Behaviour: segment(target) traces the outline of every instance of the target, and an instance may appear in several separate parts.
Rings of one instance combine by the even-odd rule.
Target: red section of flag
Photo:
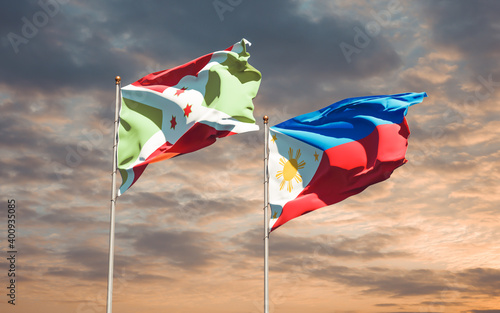
[[[323,207],[337,203],[351,196],[359,193],[371,185],[388,179],[394,170],[406,162],[405,155],[407,148],[407,140],[410,134],[406,119],[401,124],[386,124],[377,126],[371,134],[362,139],[333,147],[325,151],[317,171],[308,185],[295,199],[286,203],[281,215],[271,229],[274,230],[288,221],[299,216]]]
[[[172,158],[179,155],[196,151],[212,144],[219,138],[225,137],[236,134],[230,131],[222,130],[218,130],[208,125],[201,123],[196,123],[173,144],[167,142],[160,147],[154,152],[143,162],[133,167],[134,173],[134,178],[133,183],[129,186],[132,186],[144,171],[148,164],[153,163]]]
[[[210,53],[187,63],[174,68],[152,73],[131,84],[135,86],[141,86],[161,93],[162,92],[169,87],[177,85],[182,78],[187,75],[196,76],[210,61],[214,53]],[[180,95],[185,89],[183,88],[178,90],[175,95]],[[231,46],[223,51],[231,51],[233,47]]]
[[[162,92],[169,87],[177,85],[182,78],[189,75],[193,76],[197,76],[201,69],[203,69],[209,62],[212,57],[213,53],[203,56],[198,58],[192,61],[174,68],[152,73],[131,84],[137,86],[141,86],[161,93]]]
[[[196,123],[172,145],[168,143],[165,144],[159,148],[152,154],[152,158],[148,158],[150,163],[157,162],[161,160],[166,159],[182,154],[193,152],[213,144],[217,138],[225,137],[236,133],[229,131],[217,130],[211,126],[201,123]]]
[[[134,176],[133,182],[130,184],[133,185],[135,183],[142,174],[146,168],[148,164],[149,163],[143,163],[133,168]]]

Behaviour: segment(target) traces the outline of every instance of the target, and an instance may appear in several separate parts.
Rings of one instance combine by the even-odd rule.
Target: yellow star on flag
[[[270,140],[274,143],[277,139],[277,135],[276,134],[272,134],[272,139]]]

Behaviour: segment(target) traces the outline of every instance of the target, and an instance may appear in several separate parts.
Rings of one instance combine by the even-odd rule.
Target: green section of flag
[[[253,107],[252,99],[256,96],[261,80],[261,73],[248,63],[249,54],[244,50],[239,54],[233,52],[229,52],[225,61],[210,67],[208,81],[206,87],[205,96],[203,105],[216,109],[229,115],[240,122],[251,123],[256,123],[253,114],[254,105]]]
[[[118,156],[127,156],[124,159],[118,158],[118,168],[127,168],[129,164],[135,162],[138,157],[143,146],[150,138],[162,128],[162,112],[161,110],[130,99],[122,98],[122,106],[120,116],[119,136],[120,140],[118,147]]]
[[[128,175],[127,170],[123,169],[119,169],[120,175],[121,173],[122,180],[123,182],[127,181],[128,177]]]

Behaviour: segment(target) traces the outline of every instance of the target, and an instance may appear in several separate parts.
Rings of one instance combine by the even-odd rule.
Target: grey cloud
[[[2,57],[6,63],[11,65],[2,68],[2,74],[10,77],[9,85],[17,87],[24,86],[30,86],[32,90],[56,90],[69,86],[83,88],[94,86],[105,85],[107,81],[112,85],[111,79],[117,74],[122,64],[128,64],[130,69],[135,61],[113,48],[110,42],[111,38],[99,31],[98,27],[91,29],[91,25],[98,26],[96,22],[90,15],[82,14],[73,14],[79,10],[68,10],[62,5],[59,13],[51,18],[44,27],[37,28],[36,34],[30,38],[26,44],[19,45],[17,54],[9,44],[2,51]],[[20,18],[25,17],[31,19],[33,14],[44,11],[38,6],[33,4],[30,9],[16,10],[19,22],[11,24],[7,29],[21,36],[24,23]],[[76,36],[81,33],[82,29],[90,29],[91,36]],[[126,73],[126,68],[120,71]],[[72,6],[71,2],[65,6]],[[6,34],[1,37],[5,40]]]
[[[485,294],[492,296],[500,296],[500,269],[482,268],[473,268],[475,269],[470,269],[457,273],[457,280],[466,284],[470,286],[472,292],[476,293]]]
[[[301,83],[312,87],[315,81],[327,78],[342,77],[352,79],[372,76],[397,68],[402,61],[389,42],[381,36],[372,39],[357,60],[348,65],[339,47],[341,42],[354,43],[355,27],[364,28],[360,22],[333,15],[314,22],[296,12],[300,10],[295,1],[282,0],[270,2],[244,2],[227,15],[227,20],[221,22],[211,2],[196,3],[186,2],[173,6],[166,1],[141,5],[133,1],[124,1],[119,7],[107,2],[91,1],[76,8],[70,3],[65,6],[28,44],[20,46],[19,54],[4,48],[1,54],[6,65],[2,70],[2,75],[9,77],[9,86],[31,85],[35,88],[54,90],[63,87],[101,89],[110,84],[108,79],[119,73],[129,82],[139,78],[134,73],[144,72],[144,66],[134,55],[145,55],[158,61],[162,67],[166,63],[183,62],[198,56],[209,47],[218,50],[222,49],[243,37],[256,40],[252,61],[270,79],[288,78],[290,84]],[[14,19],[28,16],[38,9],[32,2],[32,9],[24,7],[13,10]],[[9,24],[7,29],[17,30],[23,23]],[[114,46],[119,38],[125,49]],[[185,25],[180,31],[176,26],[180,24]],[[295,42],[302,42],[299,48]],[[187,18],[191,23],[184,23]],[[87,12],[101,12],[92,14]]]
[[[500,41],[497,37],[498,31],[496,27],[500,5],[497,1],[483,0],[474,1],[460,0],[441,0],[437,1],[418,1],[423,8],[426,17],[428,17],[433,25],[432,29],[435,43],[441,45],[455,47],[467,55],[486,56],[491,52],[497,54],[500,48]]]
[[[40,145],[38,139],[42,136],[46,136],[40,134],[40,130],[37,126],[30,123],[27,119],[14,117],[4,114],[0,118],[0,134],[2,135],[0,139],[0,144],[4,149],[23,148],[30,147],[35,148]],[[8,112],[8,108],[5,108],[5,112]]]
[[[145,231],[137,237],[133,244],[134,248],[143,254],[151,256],[159,256],[169,261],[171,265],[193,270],[200,269],[208,265],[217,259],[215,251],[210,247],[214,245],[209,240],[212,236],[211,234],[191,231],[178,232],[172,231]]]
[[[46,255],[47,251],[47,249],[42,248],[39,246],[31,242],[27,241],[28,242],[23,242],[22,249],[22,254],[27,256],[28,257],[34,257]]]
[[[107,265],[108,255],[106,249],[100,249],[86,245],[81,245],[69,249],[61,253],[67,263],[59,266],[52,266],[44,269],[44,275],[74,278],[78,278],[86,280],[97,281],[106,281],[108,270],[108,263]],[[130,263],[130,258],[121,258],[118,254],[115,257],[115,270],[118,272],[120,268],[124,267]]]
[[[47,276],[54,276],[68,278],[76,278],[96,282],[106,282],[108,273],[108,253],[106,248],[102,249],[83,244],[67,250],[61,253],[67,262],[59,266],[53,266],[43,269],[43,274]],[[154,274],[150,274],[144,271],[137,271],[138,268],[147,268],[147,261],[128,254],[124,255],[119,253],[115,253],[114,261],[115,283],[118,284],[125,283],[132,280],[136,283],[145,283],[154,281],[171,282],[175,280],[165,275]]]
[[[475,1],[460,0],[456,1],[446,0],[438,1],[419,1],[418,4],[422,7],[423,15],[430,22],[432,31],[432,41],[434,45],[458,51],[463,55],[466,62],[466,68],[472,70],[475,76],[479,74],[492,73],[499,73],[498,63],[496,61],[500,54],[500,41],[498,37],[498,13],[500,10],[500,3],[496,1],[483,0]]]
[[[48,129],[48,125],[54,120],[63,119],[69,119],[58,101],[44,107],[41,112],[31,112],[29,101],[21,98],[15,106],[12,102],[3,105],[5,110],[0,119],[0,145],[6,153],[16,154],[16,157],[3,158],[0,162],[0,174],[8,178],[20,188],[36,183],[46,186],[58,183],[63,187],[70,189],[74,192],[85,188],[88,193],[92,188],[89,177],[100,177],[94,173],[109,168],[111,163],[111,150],[104,148],[105,142],[104,138],[101,142],[92,142],[82,134],[79,138],[70,137],[62,133],[57,133]],[[38,118],[47,119],[42,123],[37,123]],[[109,176],[103,173],[102,177]],[[85,125],[80,125],[83,130]],[[47,99],[43,101],[51,101]]]
[[[120,204],[123,209],[141,207],[141,210],[148,212],[149,216],[155,219],[166,218],[173,218],[179,222],[187,222],[202,223],[212,222],[218,219],[241,216],[259,208],[259,203],[236,196],[226,196],[220,195],[217,199],[206,198],[212,193],[205,190],[198,191],[192,187],[190,188],[184,188],[177,191],[163,191],[160,195],[147,192],[141,192],[134,194],[129,203]],[[221,192],[214,188],[213,192]]]
[[[449,273],[444,275],[428,270],[398,270],[383,268],[377,268],[357,269],[339,266],[329,266],[331,267],[312,271],[312,275],[316,277],[335,281],[350,286],[364,288],[362,294],[389,295],[394,297],[417,296],[437,294],[445,290],[465,291],[459,288],[450,288],[450,284],[452,277]]]
[[[500,274],[500,269],[482,268],[469,269],[457,272],[441,270],[436,271],[427,269],[403,270],[376,267],[364,268],[351,268],[343,266],[330,266],[322,268],[313,269],[308,272],[316,278],[335,281],[348,286],[363,288],[362,294],[387,295],[397,298],[402,297],[432,295],[438,296],[445,292],[454,292],[459,298],[466,299],[471,295],[498,296],[500,288],[498,277]]]
[[[109,222],[100,221],[93,216],[81,212],[77,212],[76,208],[71,208],[69,209],[53,209],[49,211],[49,213],[39,216],[38,221],[54,226],[57,225],[63,225],[69,228],[75,228],[80,230],[88,228],[101,228],[105,229]],[[102,214],[99,216],[103,217],[106,215]]]
[[[424,301],[420,303],[420,305],[431,306],[457,306],[464,305],[464,303],[460,302],[455,302],[437,301]]]
[[[176,208],[179,204],[178,200],[174,196],[173,192],[166,191],[159,195],[154,193],[148,192],[138,192],[133,195],[133,198],[130,199],[132,205],[125,203],[123,204],[124,210],[128,207],[138,207],[139,205],[144,209],[151,209],[172,208]]]
[[[94,247],[88,246],[78,246],[68,249],[64,254],[65,258],[72,263],[81,265],[88,269],[91,269],[96,272],[105,273],[107,272],[107,252],[105,248],[99,249]]]
[[[395,258],[408,256],[408,253],[401,251],[393,251],[389,247],[396,244],[401,240],[399,237],[381,233],[371,233],[357,237],[351,238],[344,236],[321,236],[314,238],[299,237],[284,235],[277,232],[271,234],[270,247],[270,251],[279,255],[285,260],[279,264],[280,271],[285,271],[291,266],[303,264],[302,258],[293,258],[297,255],[307,257],[314,256],[314,258],[321,256],[359,260],[368,260],[388,258]],[[259,236],[261,229],[254,229],[236,237],[233,241],[238,244],[243,246],[246,255],[256,257],[261,257],[262,253],[262,236]],[[249,240],[246,238],[254,238]]]

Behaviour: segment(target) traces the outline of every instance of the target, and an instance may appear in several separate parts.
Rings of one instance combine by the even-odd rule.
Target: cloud
[[[136,250],[142,254],[151,257],[160,257],[166,260],[172,265],[187,269],[197,270],[209,265],[217,259],[217,254],[213,246],[213,241],[208,240],[213,236],[208,233],[189,231],[175,232],[177,231],[144,231],[138,235],[134,241],[133,245]]]
[[[363,268],[351,268],[343,266],[329,266],[322,268],[314,269],[308,272],[314,277],[329,280],[348,286],[361,288],[361,293],[365,295],[387,295],[396,298],[419,296],[427,296],[442,297],[446,294],[452,292],[454,299],[467,299],[471,296],[477,296],[498,297],[498,280],[499,270],[490,268],[476,268],[455,272],[442,270],[414,269],[405,270],[401,269],[375,267]]]
[[[453,73],[458,67],[457,65],[453,65],[438,61],[432,61],[427,58],[419,58],[418,63],[415,67],[407,69],[401,74],[403,79],[410,81],[421,80],[427,81],[431,84],[435,85],[444,83],[451,79]]]
[[[451,276],[447,277],[449,274],[440,275],[433,272],[434,271],[424,269],[420,270],[399,270],[383,268],[376,268],[356,269],[339,266],[333,266],[326,268],[313,271],[312,275],[316,277],[323,277],[323,279],[332,280],[345,285],[353,287],[359,287],[363,288],[362,293],[366,295],[375,294],[379,294],[390,295],[397,298],[400,297],[430,295],[437,294],[442,291],[449,289],[449,280]],[[460,289],[453,289],[459,291],[464,291]]]
[[[429,306],[460,306],[464,304],[461,302],[455,302],[437,301],[424,301],[420,303],[420,305]]]
[[[486,56],[492,53],[497,54],[500,47],[500,42],[496,39],[498,31],[497,16],[496,12],[500,9],[499,3],[492,1],[479,1],[479,3],[473,3],[461,0],[460,1],[443,0],[439,1],[427,1],[419,2],[422,6],[426,18],[432,23],[433,37],[434,43],[447,47],[452,47],[467,55]]]
[[[378,303],[380,304],[375,304],[375,306],[380,307],[389,307],[398,306],[398,304],[394,303]]]
[[[159,62],[158,66],[165,68],[174,66],[199,56],[200,52],[210,53],[205,47],[221,50],[243,37],[259,39],[251,50],[256,55],[251,59],[269,81],[287,77],[290,83],[301,83],[312,88],[311,82],[322,79],[340,77],[355,79],[376,75],[397,68],[401,61],[389,42],[382,36],[373,37],[360,56],[350,64],[346,62],[339,46],[341,42],[354,44],[355,28],[365,27],[358,21],[338,15],[326,16],[315,22],[300,14],[300,7],[295,1],[282,0],[271,2],[253,2],[243,3],[231,13],[226,14],[228,20],[220,21],[211,2],[199,3],[183,3],[175,7],[176,13],[164,19],[164,12],[173,10],[169,3],[158,3],[145,6],[129,1],[116,6],[106,3],[94,1],[79,5],[69,3],[61,7],[60,12],[25,45],[20,45],[18,54],[5,48],[1,55],[5,62],[2,75],[9,76],[8,86],[16,88],[23,85],[30,85],[42,91],[54,90],[68,87],[72,89],[102,89],[116,74],[120,74],[126,83],[139,78],[137,73],[144,72],[146,66]],[[24,13],[28,17],[41,9],[34,3],[13,12],[13,19],[21,19]],[[197,22],[188,27],[183,27],[181,37],[173,31],[165,33],[165,29],[172,30],[187,18]],[[15,32],[22,28],[22,22],[18,21],[7,28]],[[259,23],[254,23],[253,16],[260,16]],[[231,27],[226,26],[233,21],[239,21]],[[300,48],[294,43],[298,41],[302,42]],[[258,55],[264,50],[265,58]]]
[[[473,76],[495,73],[498,75],[499,69],[494,60],[498,59],[500,48],[500,40],[498,40],[498,17],[496,13],[500,8],[499,3],[492,1],[487,1],[471,2],[462,0],[458,1],[443,0],[441,1],[422,1],[417,3],[421,7],[424,18],[430,25],[431,32],[432,46],[447,50],[452,54],[458,53],[462,56],[462,60],[467,60],[464,67],[475,75]]]
[[[303,258],[311,257],[315,259],[326,257],[340,258],[351,260],[369,260],[389,258],[399,258],[408,256],[408,253],[401,251],[395,251],[389,248],[400,240],[399,236],[380,233],[371,233],[357,237],[351,238],[344,236],[330,236],[324,235],[312,238],[286,235],[276,232],[271,234],[272,240],[270,240],[270,250],[274,254],[280,255],[280,259],[285,261],[280,262],[277,271],[287,271],[292,265],[299,265],[303,262]],[[254,229],[234,238],[232,242],[242,246],[246,255],[257,257],[261,257],[262,244],[257,233],[262,230]],[[253,238],[251,241],[245,238]]]

